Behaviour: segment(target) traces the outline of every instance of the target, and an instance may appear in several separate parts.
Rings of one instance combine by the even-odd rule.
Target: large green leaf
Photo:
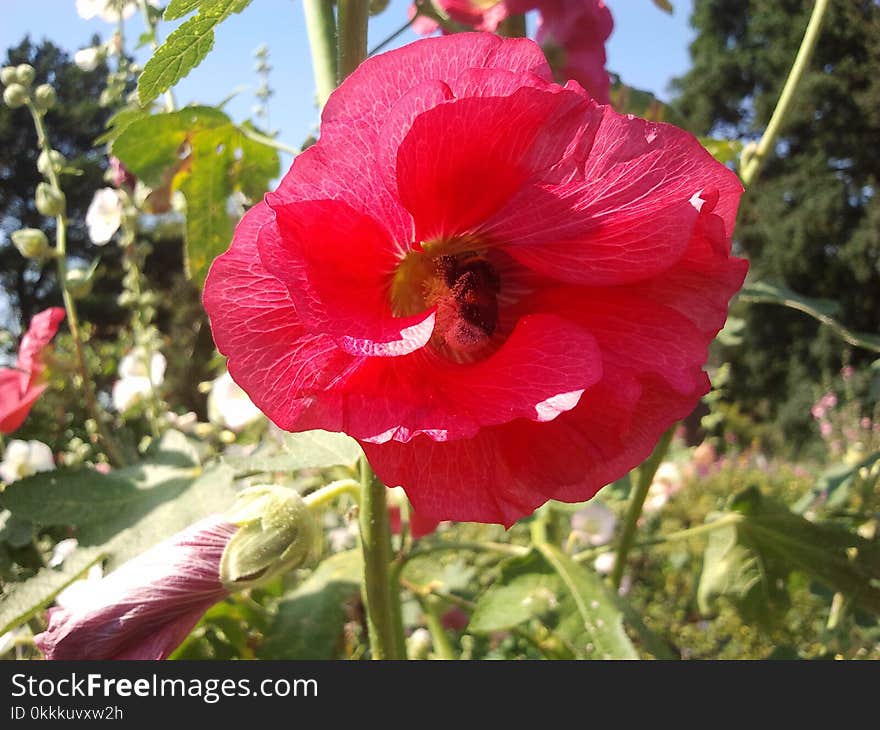
[[[280,471],[291,472],[309,468],[320,469],[336,466],[353,466],[363,454],[358,442],[345,434],[318,430],[286,434],[280,447],[269,445],[246,457],[227,457],[228,463],[238,470],[255,471]]]
[[[799,514],[803,513],[819,499],[823,500],[826,507],[842,507],[849,495],[850,488],[864,469],[871,473],[874,467],[880,460],[880,451],[870,454],[856,464],[838,464],[829,468],[820,475],[812,489],[799,500],[794,506],[793,511]]]
[[[358,595],[362,568],[361,550],[355,549],[336,554],[325,559],[311,575],[297,587],[282,598],[275,618],[267,632],[265,641],[259,652],[261,659],[327,659],[336,657],[345,618],[345,604]]]
[[[80,577],[93,565],[105,557],[105,552],[98,548],[80,549],[66,559],[60,568],[43,568],[31,578],[18,583],[7,584],[6,591],[0,597],[0,635],[24,623],[46,606],[68,585]]]
[[[175,29],[147,63],[138,81],[138,93],[141,105],[145,105],[170,88],[183,78],[207,56],[214,44],[214,29],[232,14],[239,13],[249,5],[251,0],[172,0],[165,13],[165,18],[171,20],[183,17],[198,8],[198,14]]]
[[[765,282],[753,282],[743,287],[739,296],[745,301],[753,303],[770,303],[788,307],[805,313],[832,329],[836,334],[849,344],[875,352],[880,352],[880,336],[874,334],[854,332],[833,318],[839,311],[839,305],[832,300],[811,298],[800,295],[782,285]]]
[[[701,604],[704,609],[715,595],[729,595],[737,601],[747,601],[753,607],[767,601],[779,601],[784,587],[781,583],[791,571],[797,570],[846,595],[857,605],[876,614],[880,614],[880,547],[835,524],[810,522],[769,498],[764,497],[755,489],[749,489],[735,497],[731,504],[736,520],[712,534],[706,554],[703,575],[698,592]]]
[[[251,138],[254,129],[249,125],[236,126],[221,110],[208,107],[191,107],[176,112],[157,114],[132,121],[113,142],[112,151],[136,175],[153,187],[178,188],[183,192],[187,202],[186,229],[186,268],[189,276],[201,285],[213,259],[227,248],[232,237],[233,221],[227,209],[228,200],[234,191],[240,190],[253,199],[259,198],[281,169],[276,149]]]

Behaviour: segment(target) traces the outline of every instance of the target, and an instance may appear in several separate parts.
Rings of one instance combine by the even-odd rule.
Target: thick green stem
[[[611,577],[612,583],[617,590],[621,584],[628,554],[633,544],[636,532],[638,520],[642,512],[643,506],[656,471],[666,454],[672,439],[674,425],[661,438],[650,457],[642,464],[639,470],[637,484],[631,496],[617,550],[614,566]]]
[[[103,414],[98,403],[86,364],[83,345],[75,303],[68,287],[66,253],[66,243],[67,225],[66,212],[56,215],[56,244],[54,253],[68,326],[74,346],[77,373],[86,406],[91,417],[95,422],[98,434],[107,455],[113,465],[118,467],[125,465],[126,461],[121,451],[107,430],[104,421]],[[28,107],[34,122],[40,148],[46,158],[50,160],[51,147],[41,113],[36,108],[29,100]],[[62,193],[59,178],[51,162],[46,166],[49,183],[56,192]]]
[[[405,644],[398,583],[392,581],[391,563],[394,557],[391,544],[390,521],[386,498],[386,488],[375,476],[366,460],[362,458],[360,470],[360,527],[364,566],[364,587],[371,652],[374,659],[406,659]]]
[[[312,62],[319,108],[322,109],[337,83],[336,22],[334,17],[332,0],[303,0],[303,5],[307,31],[312,57]]]
[[[773,148],[786,114],[791,104],[798,86],[808,66],[817,42],[826,10],[829,4],[828,0],[816,0],[814,7],[798,52],[777,104],[766,129],[756,148],[747,158],[745,153],[740,177],[744,185],[748,186],[753,182]]]
[[[352,73],[367,56],[367,33],[369,14],[369,0],[338,0],[338,37],[339,41],[338,70],[338,78],[340,83]]]

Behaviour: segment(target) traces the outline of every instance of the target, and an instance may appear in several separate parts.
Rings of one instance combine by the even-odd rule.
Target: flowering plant
[[[879,613],[875,417],[859,404],[843,410],[830,390],[811,407],[832,468],[781,468],[757,446],[737,452],[717,388],[728,373],[714,339],[736,346],[734,306],[771,301],[813,316],[853,347],[877,353],[880,343],[839,323],[827,306],[752,276],[735,228],[741,199],[770,156],[821,29],[828,2],[816,2],[794,65],[770,123],[752,143],[697,136],[670,122],[678,112],[624,83],[607,68],[615,0],[416,0],[411,6],[353,0],[302,0],[320,118],[315,137],[293,147],[269,130],[271,53],[262,45],[255,54],[259,86],[251,120],[238,121],[227,106],[179,105],[174,87],[207,56],[217,27],[233,14],[252,12],[246,0],[76,1],[78,15],[116,30],[73,55],[70,73],[105,75],[97,103],[112,113],[99,143],[105,182],[88,189],[81,215],[73,213],[75,166],[52,141],[64,95],[27,62],[3,67],[4,103],[21,127],[29,118],[38,146],[33,207],[41,227],[22,226],[9,237],[27,266],[51,277],[60,303],[32,316],[14,359],[0,370],[0,432],[8,436],[0,463],[0,546],[14,568],[0,574],[1,651],[51,659],[225,658],[621,658],[702,656],[682,615],[737,635],[782,622],[787,601],[804,598],[803,573],[829,589],[821,640],[828,651],[858,653],[842,636]],[[404,27],[370,50],[367,31],[397,12]],[[149,55],[130,57],[125,30],[142,24]],[[873,370],[841,372],[869,392]],[[115,300],[112,327],[98,323],[109,292]],[[77,234],[89,248],[91,263],[67,246]],[[655,602],[673,586],[672,612]],[[162,42],[163,22],[181,22]]]

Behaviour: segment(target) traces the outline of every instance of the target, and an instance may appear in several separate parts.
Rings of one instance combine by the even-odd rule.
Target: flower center
[[[436,307],[436,321],[432,344],[445,355],[455,360],[468,360],[477,359],[487,352],[490,341],[497,328],[499,317],[498,295],[501,289],[501,281],[496,269],[483,252],[472,250],[448,253],[450,247],[444,246],[445,252],[426,245],[421,252],[410,253],[398,266],[392,286],[392,306],[398,316],[412,315],[429,307]]]

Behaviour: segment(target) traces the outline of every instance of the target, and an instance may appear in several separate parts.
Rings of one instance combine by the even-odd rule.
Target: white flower
[[[669,499],[682,488],[682,474],[678,466],[672,462],[662,462],[658,468],[648,492],[644,505],[644,511],[649,513],[658,511],[668,503]]]
[[[120,5],[121,9],[121,18],[126,21],[137,11],[137,2],[133,0],[76,0],[77,14],[87,21],[99,16],[101,20],[110,23],[117,23],[120,18]],[[159,0],[147,0],[154,8],[159,6]]]
[[[571,519],[573,533],[582,541],[595,546],[606,544],[613,536],[617,521],[616,517],[612,511],[600,502],[593,500],[584,507],[575,512]]]
[[[78,541],[74,538],[69,538],[60,541],[54,546],[52,554],[48,562],[48,567],[52,568],[61,566],[66,559],[75,551],[78,545]]]
[[[89,568],[86,577],[75,581],[59,592],[55,599],[55,605],[68,610],[74,610],[81,605],[88,605],[93,599],[94,592],[103,576],[103,565],[99,562]]]
[[[0,463],[0,478],[8,484],[36,473],[54,470],[55,466],[52,452],[49,446],[42,442],[36,440],[26,441],[14,439],[9,442],[4,453],[3,459]]]
[[[246,393],[234,382],[229,373],[225,373],[213,381],[207,403],[209,420],[214,423],[220,424],[233,431],[237,432],[255,421],[261,416],[261,412],[252,402]]]
[[[122,220],[123,207],[118,192],[113,188],[107,187],[96,191],[87,212],[85,220],[87,225],[89,236],[93,243],[97,245],[105,245],[120,227]]]
[[[609,551],[601,554],[594,560],[594,569],[599,573],[603,575],[607,575],[611,573],[615,565],[616,557],[614,552]]]
[[[120,379],[115,382],[112,389],[112,400],[117,411],[123,413],[145,398],[150,396],[155,388],[161,385],[164,380],[166,365],[166,358],[160,352],[152,352],[149,369],[147,365],[146,351],[142,348],[136,348],[120,360],[119,371]]]
[[[86,72],[94,71],[101,58],[101,47],[89,47],[78,50],[74,55],[74,62],[77,67]]]

